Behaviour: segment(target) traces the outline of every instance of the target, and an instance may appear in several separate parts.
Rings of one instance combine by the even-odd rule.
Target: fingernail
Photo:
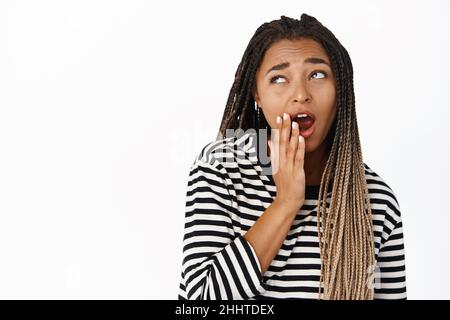
[[[299,142],[302,142],[304,138],[302,137],[304,136],[299,135]]]
[[[298,123],[295,121],[293,121],[292,124],[292,129],[298,129]]]
[[[281,122],[281,117],[279,116],[278,115],[276,121],[279,125]]]
[[[284,113],[283,116],[284,120],[288,120],[289,117],[287,113]]]

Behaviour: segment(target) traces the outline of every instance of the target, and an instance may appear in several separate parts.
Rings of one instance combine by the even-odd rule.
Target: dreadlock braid
[[[256,86],[256,73],[268,48],[276,42],[283,39],[292,40],[303,38],[310,38],[320,43],[330,58],[336,81],[336,95],[337,117],[331,128],[326,141],[329,151],[329,156],[321,179],[317,207],[317,226],[321,258],[321,271],[319,292],[319,299],[373,299],[373,289],[369,280],[374,263],[374,248],[371,210],[357,123],[353,82],[353,70],[351,60],[346,50],[333,34],[315,18],[303,13],[300,20],[283,16],[279,19],[263,24],[258,28],[248,44],[235,74],[235,78],[228,97],[217,138],[223,138],[227,129],[241,130],[255,129],[255,120],[254,99],[252,93]],[[328,204],[327,192],[332,184],[332,194]],[[269,126],[263,114],[263,125]]]

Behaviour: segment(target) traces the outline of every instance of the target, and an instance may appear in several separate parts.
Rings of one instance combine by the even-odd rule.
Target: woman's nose
[[[299,80],[301,81],[297,81],[294,87],[293,96],[293,98],[294,102],[298,102],[303,103],[311,98],[305,81]]]

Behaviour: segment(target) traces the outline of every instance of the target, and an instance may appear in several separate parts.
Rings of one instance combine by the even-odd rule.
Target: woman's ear
[[[252,94],[255,102],[259,105],[260,105],[260,102],[259,97],[255,89]]]

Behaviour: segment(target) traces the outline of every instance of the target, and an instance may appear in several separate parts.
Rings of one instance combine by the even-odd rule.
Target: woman
[[[250,299],[275,298],[354,299],[406,299],[406,287],[402,222],[398,203],[391,188],[363,162],[356,117],[351,60],[346,50],[328,29],[312,16],[303,13],[300,20],[285,17],[260,26],[250,41],[236,73],[226,106],[217,140],[206,145],[195,160],[191,168],[187,194],[182,268],[179,299]],[[263,173],[269,163],[270,174]]]

